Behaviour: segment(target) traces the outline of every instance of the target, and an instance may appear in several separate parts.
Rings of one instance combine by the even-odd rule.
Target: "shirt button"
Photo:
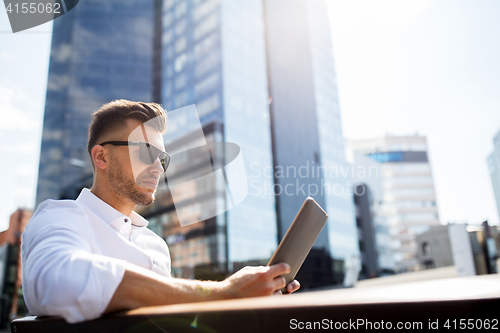
[[[156,260],[153,260],[153,264],[156,265],[157,265],[157,264]]]
[[[126,217],[124,220],[125,224],[126,223],[129,221]]]

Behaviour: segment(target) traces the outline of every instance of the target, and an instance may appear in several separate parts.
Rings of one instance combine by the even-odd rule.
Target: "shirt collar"
[[[145,227],[148,225],[148,221],[134,211],[128,217],[121,213],[99,198],[88,189],[84,188],[81,192],[76,201],[84,205],[94,212],[98,217],[104,221],[109,225],[117,220],[125,221],[126,218],[129,218],[134,226],[141,227]]]

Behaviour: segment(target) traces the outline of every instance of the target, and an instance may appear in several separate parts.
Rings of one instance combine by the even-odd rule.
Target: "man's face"
[[[108,177],[109,183],[112,189],[116,194],[124,199],[140,205],[148,205],[154,202],[156,188],[163,171],[162,166],[158,158],[152,165],[146,164],[139,159],[140,146],[122,146],[110,148],[111,161],[108,172]],[[127,129],[115,140],[146,142],[151,144],[165,152],[162,135],[150,126],[144,125],[139,121],[132,119],[127,119]]]

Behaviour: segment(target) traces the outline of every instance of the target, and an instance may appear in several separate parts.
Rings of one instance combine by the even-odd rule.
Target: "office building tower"
[[[487,160],[490,173],[493,190],[494,192],[496,205],[498,213],[498,217],[500,220],[500,130],[495,136],[493,140],[494,144],[494,150],[488,158]]]
[[[17,209],[10,217],[9,228],[0,233],[0,293],[1,297],[0,318],[0,329],[6,328],[11,320],[19,316],[29,315],[22,293],[21,262],[21,237],[29,220],[34,215],[32,211],[24,209]]]
[[[305,198],[310,194],[331,214],[328,224],[316,243],[303,271],[316,271],[303,279],[305,287],[334,283],[334,270],[336,283],[342,283],[346,262],[356,262],[358,252],[352,199],[347,194],[347,180],[343,177],[328,177],[327,167],[346,167],[344,157],[328,21],[324,2],[296,1],[292,3],[281,1],[246,1],[206,0],[177,2],[167,1],[163,2],[162,61],[162,102],[169,111],[195,103],[203,126],[214,121],[222,125],[223,130],[218,140],[236,143],[241,147],[248,176],[249,194],[241,204],[216,217],[215,224],[226,231],[227,266],[229,270],[248,262],[265,262],[269,258],[291,223]],[[302,166],[305,177],[297,173]],[[337,195],[332,192],[335,185],[339,190]],[[178,265],[173,257],[173,268]]]
[[[80,2],[68,13],[54,20],[41,149],[36,205],[49,198],[59,199],[64,188],[93,174],[86,146],[91,113],[107,102],[122,98],[148,102],[152,100],[153,49],[154,1],[118,0],[103,1],[89,0]]]
[[[353,202],[347,178],[331,171],[348,169],[345,159],[340,117],[332,45],[326,5],[325,1],[285,0],[264,1],[266,24],[268,78],[270,95],[272,99],[271,110],[274,157],[274,164],[277,169],[274,180],[279,189],[293,189],[294,194],[283,193],[277,197],[277,206],[279,233],[282,238],[292,222],[297,209],[309,194],[330,214],[327,224],[314,246],[315,252],[310,254],[311,260],[322,260],[319,250],[323,250],[324,256],[332,258],[334,277],[337,283],[342,281],[344,267],[358,264],[358,250]],[[316,283],[322,284],[320,271]],[[297,176],[291,174],[288,170],[297,170]],[[301,185],[308,189],[301,193]],[[306,174],[300,171],[304,169],[310,171]]]
[[[369,187],[365,184],[356,184],[353,190],[356,215],[356,222],[358,229],[359,246],[361,258],[361,270],[359,279],[364,279],[378,277],[381,275],[381,269],[379,264],[377,247],[376,230],[375,225],[373,220],[375,216],[373,211],[374,201],[372,193]]]
[[[208,0],[204,1],[163,1],[162,32],[162,103],[168,111],[196,103],[198,115],[204,128],[210,123],[215,122],[223,125],[221,132],[214,136],[217,142],[231,142],[237,144],[241,149],[250,183],[254,182],[246,199],[240,204],[215,218],[215,224],[225,230],[225,237],[219,237],[219,242],[226,242],[227,253],[219,260],[224,260],[229,272],[239,267],[239,263],[262,259],[269,259],[277,245],[277,235],[275,201],[272,191],[272,181],[268,181],[262,176],[264,168],[272,166],[272,160],[265,45],[262,1],[229,1]],[[171,135],[182,137],[183,128],[177,128],[175,133],[167,129],[167,141]],[[172,267],[194,265],[188,263],[182,264],[173,257]],[[222,205],[228,204],[224,196]]]
[[[364,155],[354,152],[349,153],[347,159],[351,166],[351,171],[356,217],[356,221],[361,259],[361,266],[360,279],[372,278],[387,275],[394,274],[395,270],[394,255],[392,248],[392,241],[386,219],[382,212],[383,204],[383,190],[382,181],[380,177],[382,172],[382,165],[376,161]]]
[[[387,136],[378,138],[353,141],[346,142],[346,146],[350,150],[359,152],[368,156],[382,164],[382,171],[381,176],[384,192],[382,213],[385,217],[389,226],[393,242],[394,257],[397,272],[419,270],[419,263],[417,259],[416,235],[428,230],[430,226],[440,225],[431,167],[428,156],[426,137],[416,135],[414,136]]]

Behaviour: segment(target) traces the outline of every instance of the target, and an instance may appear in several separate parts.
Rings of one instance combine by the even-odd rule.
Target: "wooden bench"
[[[28,317],[14,320],[11,324],[11,331],[16,333],[33,332],[39,333],[90,332],[228,332],[278,332],[295,331],[308,328],[325,329],[381,329],[398,328],[427,329],[430,325],[440,329],[458,329],[464,325],[469,328],[487,325],[500,331],[500,274],[460,278],[455,278],[370,287],[363,287],[299,293],[292,295],[253,298],[141,308],[129,311],[110,314],[96,320],[70,325],[60,318],[46,318]]]

